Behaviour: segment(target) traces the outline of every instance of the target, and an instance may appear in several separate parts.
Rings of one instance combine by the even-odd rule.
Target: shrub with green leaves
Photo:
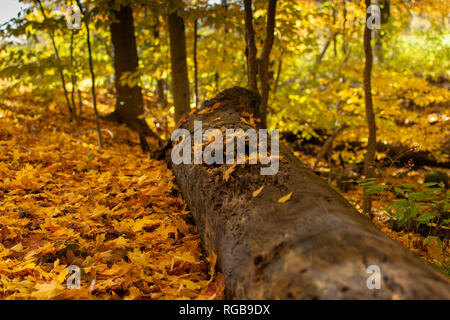
[[[427,237],[435,237],[441,240],[448,239],[450,221],[449,212],[450,206],[449,202],[450,192],[446,190],[444,183],[438,183],[433,182],[429,183],[425,183],[419,186],[418,191],[415,185],[409,184],[402,184],[401,187],[394,187],[393,191],[399,196],[404,198],[395,200],[393,204],[384,209],[388,212],[392,223],[395,228],[402,229],[408,232],[413,231],[417,232]]]

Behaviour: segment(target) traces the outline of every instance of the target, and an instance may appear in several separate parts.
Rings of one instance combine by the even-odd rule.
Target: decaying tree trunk
[[[215,252],[218,256],[218,265],[225,278],[228,297],[240,299],[450,299],[450,282],[431,266],[421,260],[382,233],[364,216],[360,214],[342,197],[300,162],[289,149],[280,145],[280,166],[277,174],[264,176],[260,174],[261,165],[238,165],[230,175],[230,165],[182,164],[171,164],[178,184],[195,219],[207,253]],[[195,121],[202,121],[203,131],[213,128],[249,130],[251,121],[244,121],[247,113],[254,113],[260,102],[259,96],[245,89],[236,87],[224,91],[215,98],[204,103],[201,109],[182,121],[180,126],[193,134]],[[372,274],[367,272],[374,265],[381,269],[381,289],[368,289]],[[285,203],[277,202],[280,198],[292,192],[292,197]],[[263,186],[262,191],[255,197],[253,193]]]

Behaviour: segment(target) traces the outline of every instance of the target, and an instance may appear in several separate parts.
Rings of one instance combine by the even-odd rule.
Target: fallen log
[[[388,144],[379,141],[376,145],[376,151],[384,153],[386,155],[378,160],[378,166],[383,167],[395,166],[396,167],[404,167],[412,164],[415,167],[430,166],[444,168],[450,168],[450,161],[438,161],[430,151],[419,150],[415,147],[411,147],[398,144]],[[307,154],[313,155],[317,154],[317,149],[313,146],[321,146],[325,147],[327,142],[331,139],[334,140],[335,131],[330,135],[319,129],[314,129],[317,135],[324,138],[325,142],[317,137],[313,137],[308,140],[303,140],[300,134],[295,134],[289,131],[281,132],[282,138],[291,144],[294,150],[303,152]],[[360,152],[366,148],[360,141],[352,141],[344,143],[342,142],[335,144],[333,151],[339,151],[349,149],[354,152]],[[443,141],[442,150],[444,154],[450,154],[450,139]],[[321,157],[318,153],[317,158]]]
[[[413,147],[408,147],[400,145],[384,144],[386,143],[379,142],[376,146],[377,152],[384,152],[387,156],[387,158],[383,159],[380,164],[382,166],[405,166],[411,164],[416,167],[419,166],[432,166],[444,168],[450,168],[450,162],[439,162],[430,152],[421,150],[417,150]]]
[[[450,281],[430,265],[420,260],[407,250],[389,238],[373,225],[369,219],[359,213],[341,196],[301,163],[286,146],[280,145],[280,167],[275,175],[261,175],[261,164],[235,166],[224,164],[187,164],[169,160],[179,187],[196,222],[206,251],[218,254],[218,266],[225,278],[227,297],[235,299],[450,299]],[[205,102],[202,107],[180,122],[179,126],[194,135],[194,121],[202,121],[203,130],[215,128],[223,132],[227,129],[248,129],[253,126],[247,115],[257,110],[260,97],[245,89],[236,87],[222,92],[213,99]],[[292,192],[291,198],[282,204],[279,199]],[[378,279],[381,287],[376,290]],[[195,159],[193,150],[190,158]]]

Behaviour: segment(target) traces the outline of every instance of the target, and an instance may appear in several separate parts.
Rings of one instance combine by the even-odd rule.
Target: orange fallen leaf
[[[258,196],[262,191],[264,187],[264,185],[262,186],[258,189],[253,192],[252,195],[253,198]]]
[[[291,199],[293,192],[290,192],[290,193],[282,197],[277,201],[280,203],[284,203]]]
[[[223,176],[223,180],[227,182],[228,182],[229,179],[231,174],[235,169],[237,165],[238,164],[234,164],[224,172]]]

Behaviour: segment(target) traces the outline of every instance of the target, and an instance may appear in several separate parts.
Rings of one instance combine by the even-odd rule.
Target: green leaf
[[[424,224],[429,222],[439,215],[438,213],[434,213],[429,211],[427,211],[423,213],[415,219],[417,221]]]
[[[394,192],[397,194],[402,194],[408,190],[402,188],[396,187],[394,187]]]
[[[371,195],[376,194],[390,187],[386,185],[373,185],[375,186],[371,186],[365,190],[365,192],[367,195]]]
[[[420,188],[427,188],[431,186],[434,186],[438,184],[437,182],[427,182],[429,183],[425,183],[421,185],[420,184]]]
[[[409,195],[409,199],[417,201],[423,201],[427,197],[425,193],[421,192],[413,192],[415,193],[410,193]]]
[[[441,243],[441,239],[440,241],[439,237],[435,236],[429,236],[423,241],[423,245],[426,245],[433,242],[438,242],[439,246]]]

